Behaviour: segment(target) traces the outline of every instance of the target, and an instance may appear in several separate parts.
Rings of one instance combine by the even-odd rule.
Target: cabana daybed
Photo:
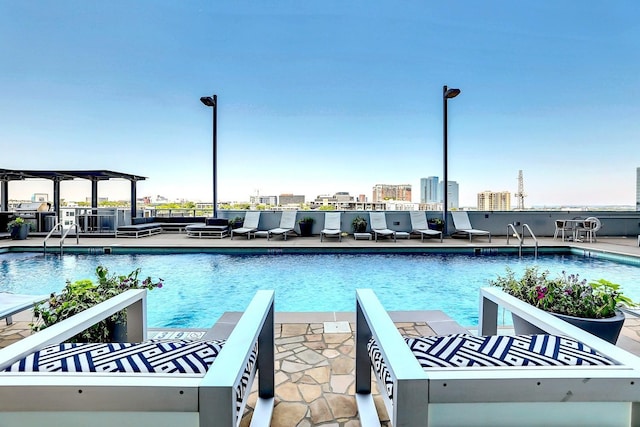
[[[220,426],[237,427],[242,416],[255,374],[259,372],[258,399],[252,418],[252,425],[269,425],[274,403],[274,356],[273,291],[258,291],[226,341],[173,341],[167,340],[147,341],[146,318],[146,290],[130,290],[0,350],[0,424],[4,427],[34,425],[101,426]],[[123,309],[127,311],[127,334],[129,342],[142,344],[61,344],[81,331]],[[136,345],[149,347],[148,351],[134,351]],[[113,358],[108,364],[104,358]],[[199,351],[186,351],[194,347]]]
[[[402,337],[371,289],[361,289],[356,292],[356,398],[362,426],[379,426],[380,422],[371,392],[371,373],[373,368],[377,383],[393,426],[415,427],[434,426],[521,426],[526,425],[549,426],[627,426],[640,425],[640,358],[496,289],[485,288],[481,290],[480,336],[463,335],[417,338]],[[497,336],[498,304],[550,334],[527,336]]]

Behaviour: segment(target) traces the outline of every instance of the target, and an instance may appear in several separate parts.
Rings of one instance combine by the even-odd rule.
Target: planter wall
[[[614,317],[602,319],[589,319],[570,316],[554,313],[549,313],[604,340],[614,344],[616,343],[624,323],[625,318],[623,312],[617,311]],[[512,313],[514,328],[516,335],[522,335],[545,334],[546,332],[524,320],[518,316]]]

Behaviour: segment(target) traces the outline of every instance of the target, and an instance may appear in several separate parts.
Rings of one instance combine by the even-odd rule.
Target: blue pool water
[[[603,278],[622,285],[626,294],[636,301],[640,301],[640,267],[592,258],[567,255],[544,256],[537,259],[497,255],[492,256],[416,254],[248,255],[194,254],[150,255],[66,255],[62,257],[10,253],[0,255],[0,291],[37,294],[45,294],[63,289],[66,280],[93,278],[96,266],[105,265],[112,273],[127,274],[139,266],[143,277],[163,278],[166,286],[150,292],[148,298],[148,319],[150,327],[183,327],[204,328],[212,326],[224,311],[243,311],[257,289],[276,289],[276,311],[353,311],[355,307],[355,288],[373,288],[387,310],[442,310],[462,325],[476,326],[478,318],[478,289],[509,267],[518,272],[534,264],[555,274],[564,270],[594,280]]]

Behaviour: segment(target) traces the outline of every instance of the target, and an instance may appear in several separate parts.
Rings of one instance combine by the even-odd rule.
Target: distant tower
[[[519,170],[518,177],[518,192],[514,195],[517,200],[517,210],[524,210],[524,197],[525,199],[526,195],[524,192],[524,185],[523,174],[522,170]]]

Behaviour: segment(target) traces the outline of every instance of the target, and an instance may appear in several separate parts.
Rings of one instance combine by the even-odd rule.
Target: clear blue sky
[[[460,183],[460,204],[474,207],[477,191],[517,191],[517,170],[524,170],[526,205],[585,204],[635,204],[635,172],[640,163],[640,3],[636,1],[566,1],[252,1],[19,1],[0,0],[0,169],[106,169],[147,176],[148,180],[139,184],[138,194],[211,200],[211,110],[200,103],[200,96],[218,94],[218,188],[220,200],[245,200],[258,189],[262,195],[304,194],[308,197],[340,191],[371,196],[371,188],[377,183],[414,185],[414,201],[419,201],[419,179],[433,175],[442,177],[442,85],[461,88],[461,95],[449,103],[449,178]],[[120,183],[107,190],[109,198],[128,197],[129,183]],[[35,188],[11,183],[11,195],[28,197]],[[75,187],[63,183],[63,197],[73,198]]]

